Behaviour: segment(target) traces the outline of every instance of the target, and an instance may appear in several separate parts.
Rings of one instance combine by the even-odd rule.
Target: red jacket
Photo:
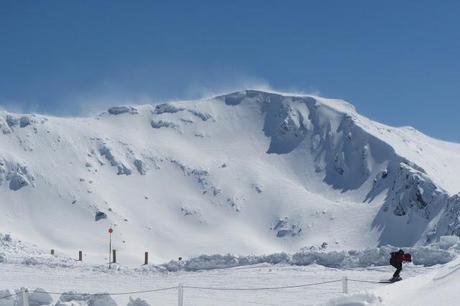
[[[412,261],[411,256],[412,255],[407,253],[405,254],[401,254],[398,252],[392,252],[391,255],[391,260],[394,260],[396,262],[410,262]]]

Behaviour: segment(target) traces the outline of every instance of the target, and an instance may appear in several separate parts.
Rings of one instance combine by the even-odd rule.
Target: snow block
[[[91,295],[87,303],[88,306],[117,306],[116,302],[113,299],[109,294],[94,294],[96,295]]]
[[[438,244],[441,249],[448,249],[457,245],[460,245],[460,237],[456,236],[441,236]]]
[[[44,289],[38,288],[29,294],[29,305],[32,306],[50,305],[51,304],[53,300],[50,294],[45,291]]]
[[[151,305],[144,300],[139,298],[133,299],[131,296],[127,305],[128,306],[149,306]]]
[[[14,306],[15,304],[15,302],[16,296],[10,296],[11,294],[12,293],[8,290],[0,290],[0,306]]]

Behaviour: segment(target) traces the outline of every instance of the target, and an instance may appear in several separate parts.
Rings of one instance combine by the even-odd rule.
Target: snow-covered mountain
[[[363,248],[386,244],[405,246],[428,243],[443,235],[460,235],[460,167],[460,145],[433,139],[411,128],[394,128],[370,120],[358,114],[352,105],[340,100],[248,90],[203,100],[175,102],[159,105],[123,106],[113,107],[98,116],[85,118],[63,118],[0,112],[0,231],[45,248],[53,248],[70,255],[81,249],[90,257],[101,258],[107,251],[108,227],[114,226],[114,247],[119,250],[121,260],[138,260],[147,249],[155,261],[207,253],[226,253],[255,254],[294,250],[311,246],[333,249]]]

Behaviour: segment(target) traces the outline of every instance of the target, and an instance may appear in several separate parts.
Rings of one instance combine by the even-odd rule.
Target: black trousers
[[[394,274],[393,273],[393,278],[396,278],[400,277],[400,273],[402,270],[402,262],[397,262],[393,260],[390,260],[390,264],[395,268],[396,268],[396,270]]]

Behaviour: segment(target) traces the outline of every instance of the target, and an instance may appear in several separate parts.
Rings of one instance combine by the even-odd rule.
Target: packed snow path
[[[52,292],[59,293],[73,291],[81,293],[97,293],[106,292],[113,293],[148,290],[158,288],[176,287],[180,283],[184,284],[184,305],[214,306],[219,305],[315,305],[325,303],[332,298],[343,298],[341,278],[346,275],[349,279],[361,280],[370,282],[349,282],[349,293],[352,294],[389,285],[372,283],[377,280],[388,278],[393,272],[392,267],[377,267],[354,269],[336,269],[315,265],[303,267],[284,265],[273,265],[265,264],[197,272],[183,272],[169,273],[149,272],[141,273],[130,270],[108,270],[95,267],[55,268],[44,266],[30,266],[19,264],[0,264],[0,288],[12,290],[24,287],[31,289],[42,288],[51,293],[54,304],[58,301],[60,295]],[[126,305],[129,301],[129,297],[143,299],[151,305],[177,305],[177,289],[167,290],[169,291],[126,295],[111,295],[118,305]],[[333,281],[338,281],[316,286],[275,290],[221,290],[193,289],[186,287],[230,288],[244,288],[279,287]],[[435,269],[411,265],[407,265],[401,274],[406,279]]]

